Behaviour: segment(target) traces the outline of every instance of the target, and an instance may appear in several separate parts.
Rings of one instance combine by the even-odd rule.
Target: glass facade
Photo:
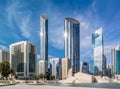
[[[116,60],[116,74],[120,74],[120,50],[116,50],[116,56],[115,54]]]
[[[43,15],[43,16],[40,17],[40,22],[41,20],[40,25],[40,38],[41,36],[40,40],[41,38],[40,42],[41,46],[40,44],[40,53],[41,55],[40,58],[41,56],[40,60],[46,60],[47,62],[48,58],[48,21],[47,17]]]
[[[23,41],[10,45],[10,61],[12,69],[15,71],[19,78],[29,77],[31,75],[36,73],[36,46],[33,44],[29,42],[25,41]]]
[[[41,16],[40,17],[40,61],[43,60],[41,61],[45,63],[42,64],[45,64],[40,67],[40,68],[44,68],[43,69],[38,69],[40,70],[39,73],[45,73],[48,69],[48,20],[47,16],[43,15]],[[44,72],[43,70],[44,69]]]
[[[65,43],[65,58],[69,58],[71,60],[71,64],[72,72],[75,73],[80,71],[80,47],[79,44],[80,46],[79,42],[80,38],[79,40],[80,37],[80,33],[79,22],[76,20],[72,18],[65,18],[65,25],[64,29]]]
[[[103,41],[102,28],[98,29],[93,35],[92,33],[92,48],[93,50],[92,51],[93,55],[90,65],[91,68],[90,69],[91,74],[96,75],[102,75],[103,61],[103,53],[104,55],[103,50]]]
[[[35,72],[35,68],[36,60],[35,48],[36,47],[32,45],[28,45],[30,46],[29,59],[29,72]]]
[[[89,73],[89,63],[87,62],[83,62],[81,66],[82,67],[81,72],[85,73]]]
[[[107,60],[105,55],[103,55],[103,66],[102,67],[103,75],[107,75],[106,71],[107,67],[106,68],[107,63],[106,62]]]
[[[21,45],[18,45],[14,47],[14,54],[12,54],[12,69],[16,72],[24,72],[24,52],[21,52]]]
[[[119,75],[120,73],[120,46],[117,47],[113,49],[112,50],[112,58],[111,62],[112,68],[112,74],[114,78],[114,75]]]

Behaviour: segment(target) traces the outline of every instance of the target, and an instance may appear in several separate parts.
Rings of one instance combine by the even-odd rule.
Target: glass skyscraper
[[[43,73],[41,74],[43,74],[47,71],[48,67],[48,20],[47,16],[43,15],[41,16],[40,17],[40,55],[39,68],[39,74]]]
[[[103,41],[102,28],[98,29],[97,32],[96,30],[94,34],[92,34],[92,50],[93,48],[92,52],[93,54],[92,59],[90,65],[91,68],[90,69],[91,74],[96,75],[102,75],[103,61],[104,50],[103,49]]]
[[[112,68],[112,73],[113,77],[115,75],[120,75],[120,46],[117,47],[113,49],[112,50],[112,58],[111,62]]]
[[[106,73],[107,67],[106,68],[107,65],[107,59],[105,55],[103,55],[103,63],[102,61],[103,65],[102,63],[103,67],[102,65],[102,71],[104,76],[108,74]]]
[[[69,59],[71,63],[69,64],[71,64],[70,68],[72,68],[72,72],[73,74],[80,71],[80,42],[79,44],[80,38],[80,28],[79,23],[80,25],[79,21],[76,20],[72,18],[65,18],[65,22],[64,25],[65,23],[64,28],[64,35],[65,39],[64,37],[65,41],[64,43],[65,51],[65,58],[68,58]]]

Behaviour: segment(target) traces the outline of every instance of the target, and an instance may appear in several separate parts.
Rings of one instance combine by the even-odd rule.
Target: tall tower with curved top
[[[64,27],[64,40],[65,54],[65,58],[68,58],[70,61],[70,67],[72,70],[72,74],[73,74],[80,71],[80,42],[79,44],[80,38],[80,28],[79,23],[80,25],[79,21],[76,20],[72,18],[65,18],[64,22],[65,20]]]
[[[39,68],[39,74],[46,74],[44,73],[48,71],[48,20],[47,16],[43,15],[41,15],[40,18],[40,55]]]

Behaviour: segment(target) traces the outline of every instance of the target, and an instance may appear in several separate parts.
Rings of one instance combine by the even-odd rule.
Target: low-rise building
[[[0,62],[8,61],[9,63],[9,52],[5,50],[0,50]]]
[[[81,62],[81,69],[80,67],[81,71],[81,72],[89,74],[89,63],[87,62]]]
[[[49,69],[45,69],[48,67],[45,66],[49,64],[46,63],[48,62],[44,60],[40,60],[38,63],[38,74],[46,74],[44,73],[48,71],[44,71]]]
[[[62,74],[62,79],[66,79],[68,76],[69,74],[69,76],[72,75],[72,70],[70,74],[70,72],[71,68],[70,70],[70,60],[67,58],[62,58],[61,61]]]
[[[51,71],[52,76],[54,76],[56,80],[57,79],[61,79],[61,59],[59,58],[52,58],[51,60],[50,58]]]

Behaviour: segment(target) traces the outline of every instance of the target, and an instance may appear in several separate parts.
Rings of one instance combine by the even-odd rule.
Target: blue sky
[[[63,36],[64,28],[64,18],[67,17],[72,17],[80,21],[80,35],[81,33],[80,40],[80,59],[82,60],[89,61],[91,58],[91,34],[96,30],[101,27],[103,28],[105,54],[107,58],[108,63],[110,63],[110,49],[120,44],[120,4],[119,6],[120,1],[118,0],[0,0],[0,48],[3,49],[9,50],[9,45],[13,43],[25,40],[32,42],[36,44],[38,48],[38,54],[40,54],[39,50],[40,48],[40,41],[39,37],[40,25],[40,15],[45,14],[48,16],[49,22],[49,57],[60,57],[60,58],[64,57],[64,40]]]

